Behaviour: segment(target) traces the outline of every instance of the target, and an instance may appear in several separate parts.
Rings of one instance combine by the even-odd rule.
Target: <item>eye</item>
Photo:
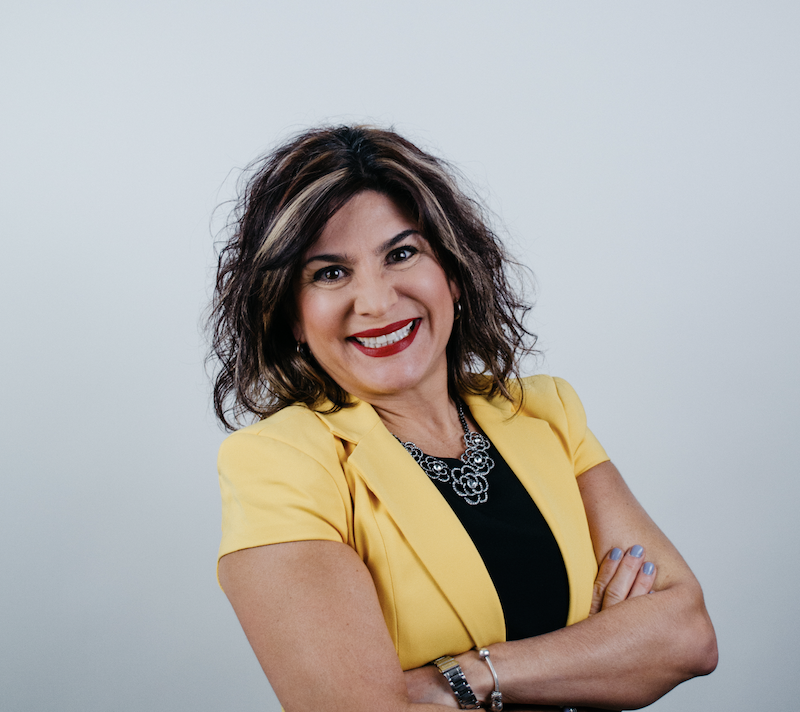
[[[334,282],[344,277],[345,275],[345,270],[339,266],[327,266],[314,273],[313,277],[313,281],[318,282]]]
[[[391,251],[387,257],[387,261],[391,263],[401,263],[407,261],[416,254],[417,254],[418,250],[411,246],[401,246]]]

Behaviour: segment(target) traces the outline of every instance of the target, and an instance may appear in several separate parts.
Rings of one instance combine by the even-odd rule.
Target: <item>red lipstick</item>
[[[380,328],[367,330],[353,334],[350,338],[372,338],[392,333],[408,325],[414,319],[408,319],[396,322]]]
[[[393,355],[406,349],[413,341],[417,333],[421,319],[417,318],[396,322],[385,327],[363,331],[348,337],[348,341],[354,345],[359,351],[371,357],[384,357]],[[412,324],[410,332],[406,337],[392,344],[375,348],[368,347],[356,340],[358,338],[373,338],[386,335],[392,333],[409,325]]]

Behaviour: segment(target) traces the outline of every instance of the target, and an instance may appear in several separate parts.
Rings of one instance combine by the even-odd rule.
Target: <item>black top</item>
[[[550,632],[566,625],[569,602],[569,586],[564,562],[558,545],[547,523],[525,488],[492,444],[488,453],[496,465],[488,474],[488,500],[482,504],[470,505],[454,491],[451,483],[432,480],[458,517],[480,554],[497,591],[504,612],[507,640],[517,640]],[[463,464],[459,459],[439,458],[452,469]]]

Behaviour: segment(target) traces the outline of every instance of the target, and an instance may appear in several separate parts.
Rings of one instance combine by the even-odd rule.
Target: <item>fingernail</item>
[[[641,557],[643,553],[643,547],[639,545],[635,545],[630,551],[631,556],[635,558],[641,558]]]
[[[642,570],[644,574],[648,576],[652,574],[654,570],[654,564],[651,562],[646,562],[644,565]]]
[[[614,561],[620,560],[623,554],[622,550],[616,547],[612,549],[609,555],[609,558]]]

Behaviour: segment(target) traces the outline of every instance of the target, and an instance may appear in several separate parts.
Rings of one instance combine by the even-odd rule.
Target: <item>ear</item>
[[[461,294],[461,290],[459,286],[451,279],[447,281],[449,281],[449,287],[450,291],[454,304],[460,300]]]
[[[288,300],[285,306],[286,314],[286,319],[291,329],[295,342],[305,343],[306,341],[304,330],[298,314],[296,299],[293,300],[289,301]]]

